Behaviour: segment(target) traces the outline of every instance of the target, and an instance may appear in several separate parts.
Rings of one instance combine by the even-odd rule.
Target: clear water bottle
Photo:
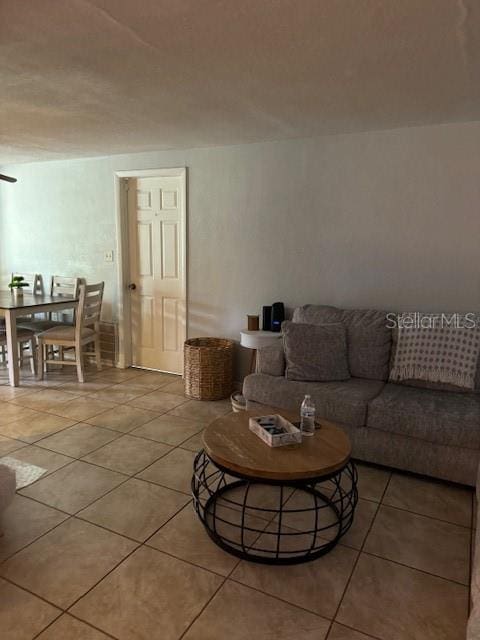
[[[311,395],[306,395],[302,403],[300,411],[300,419],[302,434],[308,436],[314,435],[315,431],[315,405],[311,399]]]

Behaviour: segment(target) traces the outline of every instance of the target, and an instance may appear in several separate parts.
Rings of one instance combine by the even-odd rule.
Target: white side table
[[[250,373],[254,373],[256,369],[256,362],[257,350],[261,348],[275,343],[279,338],[280,340],[282,334],[279,332],[266,331],[258,330],[254,331],[250,330],[243,330],[240,335],[240,342],[241,346],[252,350],[252,353],[250,369]]]

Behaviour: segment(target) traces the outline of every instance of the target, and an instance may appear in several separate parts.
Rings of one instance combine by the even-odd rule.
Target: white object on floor
[[[0,459],[1,464],[0,467],[3,465],[13,471],[16,476],[16,489],[24,488],[34,482],[47,472],[47,469],[42,468],[23,461],[18,460],[12,457],[7,456]],[[1,490],[1,476],[0,478],[0,492]],[[1,507],[1,499],[0,501],[0,509]]]

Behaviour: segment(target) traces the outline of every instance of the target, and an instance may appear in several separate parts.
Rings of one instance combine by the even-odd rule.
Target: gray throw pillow
[[[312,325],[286,321],[282,323],[282,328],[286,365],[286,378],[290,380],[305,381],[320,381],[320,382],[345,380],[351,378],[348,366],[346,329],[343,323],[336,323],[320,325]]]

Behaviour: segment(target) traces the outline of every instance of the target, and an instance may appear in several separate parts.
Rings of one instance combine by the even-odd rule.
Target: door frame
[[[125,186],[130,178],[161,177],[181,177],[181,189],[184,206],[184,231],[182,239],[183,247],[183,262],[182,266],[185,277],[185,325],[186,337],[188,337],[188,271],[187,267],[188,237],[187,167],[175,167],[143,170],[118,171],[114,172],[114,186],[115,208],[117,267],[117,283],[118,352],[117,367],[124,368],[132,366],[131,305],[127,287],[130,280],[130,267],[127,190]]]

